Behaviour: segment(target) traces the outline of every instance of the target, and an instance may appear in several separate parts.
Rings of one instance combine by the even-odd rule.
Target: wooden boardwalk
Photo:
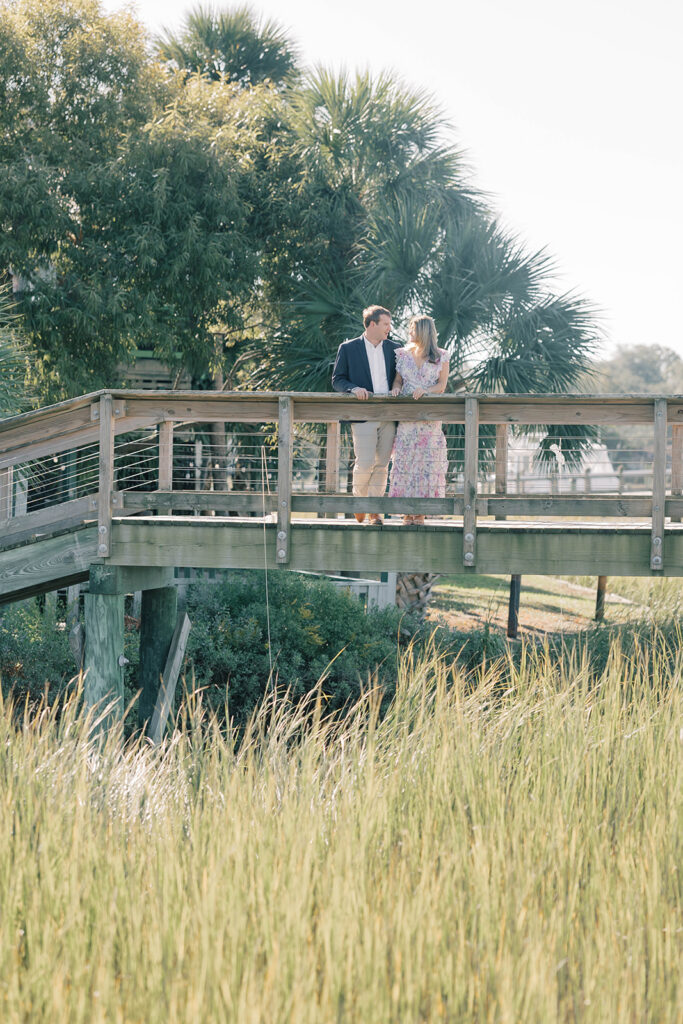
[[[341,395],[185,392],[103,391],[0,422],[0,604],[86,581],[84,666],[86,705],[109,705],[109,722],[123,713],[124,603],[126,594],[141,591],[139,720],[159,739],[172,697],[165,683],[179,672],[189,621],[178,613],[175,569],[283,568],[334,574],[345,571],[364,574],[390,572],[683,576],[683,396],[503,396],[443,395],[423,400],[380,398],[363,403]],[[510,429],[575,425],[647,428],[653,457],[651,492],[566,495],[550,476],[548,494],[519,495],[507,487],[507,453]],[[452,492],[440,499],[356,498],[348,494],[349,462],[341,475],[342,423],[353,419],[441,421],[458,441]],[[358,525],[351,512],[384,512],[382,527]],[[426,525],[406,528],[394,515],[426,513]],[[494,493],[483,487],[495,465]]]
[[[286,568],[326,572],[432,571],[437,572],[635,575],[683,575],[683,400],[680,396],[436,396],[423,401],[384,398],[365,403],[340,395],[248,393],[105,391],[0,422],[0,602],[86,580],[92,565],[108,564],[136,570],[142,580],[147,568]],[[504,468],[496,461],[496,494],[481,494],[480,426],[495,425],[497,446],[506,445],[509,425],[566,424],[649,425],[653,444],[653,488],[649,494],[519,495],[506,492]],[[424,419],[464,425],[463,471],[457,493],[442,499],[358,499],[339,491],[340,423],[358,417],[372,419]],[[276,469],[245,488],[190,490],[177,472],[179,431],[218,429],[225,443],[225,423],[233,430],[270,425],[269,467]],[[294,434],[302,425],[323,424],[316,436],[325,451],[323,493],[296,492],[293,471]],[[361,526],[339,515],[373,510],[388,516],[382,528]],[[120,462],[123,457],[134,464],[138,452],[145,451],[146,479],[132,477],[130,487]],[[425,527],[402,527],[395,515],[425,511],[429,518]],[[52,472],[58,484],[46,486]]]

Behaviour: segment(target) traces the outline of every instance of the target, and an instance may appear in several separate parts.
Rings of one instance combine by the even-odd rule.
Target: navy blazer
[[[361,387],[373,394],[372,378],[363,335],[361,337],[343,342],[339,347],[332,375],[332,383],[334,390],[341,392],[348,392],[357,387]],[[388,388],[391,390],[396,371],[396,352],[402,345],[386,338],[382,343],[387,374]]]

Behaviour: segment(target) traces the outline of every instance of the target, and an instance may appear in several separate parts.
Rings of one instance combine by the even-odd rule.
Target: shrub
[[[0,677],[3,695],[13,692],[20,703],[27,695],[31,699],[41,697],[47,690],[47,698],[50,703],[76,673],[74,660],[69,647],[67,634],[59,620],[56,602],[46,601],[42,610],[36,600],[27,600],[4,608],[0,615]]]
[[[188,593],[188,613],[193,624],[187,651],[188,667],[193,672],[195,686],[205,687],[210,705],[216,709],[228,699],[231,716],[243,722],[271,684],[298,697],[313,687],[321,676],[325,676],[323,691],[330,707],[339,707],[358,698],[362,686],[371,681],[382,685],[389,696],[394,690],[398,644],[425,633],[419,622],[393,608],[365,611],[359,599],[324,579],[281,572],[268,574],[268,596],[263,572],[241,573],[223,585],[195,586]]]

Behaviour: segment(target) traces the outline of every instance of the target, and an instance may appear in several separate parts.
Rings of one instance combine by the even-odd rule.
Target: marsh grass
[[[525,649],[517,664],[487,664],[473,676],[435,654],[406,653],[399,665],[395,700],[383,717],[377,692],[371,690],[344,716],[325,718],[324,683],[303,707],[273,697],[252,719],[238,743],[202,711],[201,695],[186,703],[180,727],[161,750],[112,737],[99,748],[77,716],[78,697],[23,717],[20,729],[9,706],[0,715],[1,838],[0,1019],[6,1022],[183,1022],[590,1021],[672,1022],[681,1020],[681,663],[640,649],[637,639],[628,654],[616,647],[599,677],[577,652],[559,661],[547,649]]]

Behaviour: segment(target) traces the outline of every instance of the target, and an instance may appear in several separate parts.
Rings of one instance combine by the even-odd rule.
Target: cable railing
[[[388,516],[421,513],[462,529],[462,565],[476,566],[478,523],[531,521],[650,521],[650,568],[663,568],[663,528],[683,516],[683,398],[678,396],[488,395],[442,395],[419,400],[383,397],[364,402],[336,394],[105,391],[0,422],[0,546],[88,521],[98,523],[98,556],[109,556],[113,521],[124,516],[159,515],[267,516],[277,524],[275,563],[288,565],[292,522],[300,518],[336,519],[357,512],[380,511]],[[442,422],[448,454],[447,486],[443,498],[359,498],[352,493],[354,455],[349,422],[359,420]]]

